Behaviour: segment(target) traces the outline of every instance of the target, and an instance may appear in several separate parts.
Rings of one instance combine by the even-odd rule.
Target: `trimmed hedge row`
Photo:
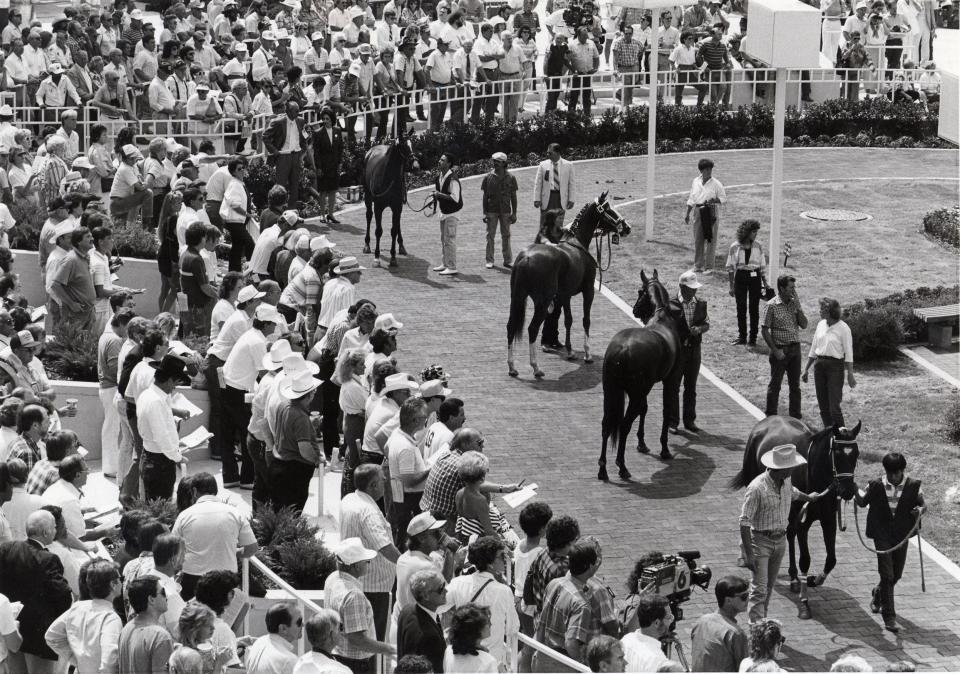
[[[854,359],[859,362],[886,361],[899,357],[898,347],[906,342],[922,341],[927,338],[926,324],[912,314],[915,308],[954,304],[960,301],[960,286],[939,286],[935,288],[922,287],[893,294],[877,299],[868,299],[845,308],[844,319],[852,330],[854,348]]]

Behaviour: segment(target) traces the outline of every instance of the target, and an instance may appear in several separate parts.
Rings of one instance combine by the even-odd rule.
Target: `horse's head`
[[[855,479],[855,474],[859,453],[857,438],[863,423],[859,421],[852,430],[845,427],[834,426],[830,431],[830,459],[834,482],[833,487],[839,497],[847,501],[853,498],[856,490]]]
[[[626,221],[607,200],[607,194],[605,190],[601,195],[592,202],[587,203],[578,214],[568,230],[584,244],[588,243],[591,238],[608,234],[612,234],[618,242],[619,237],[628,236],[632,229]]]
[[[404,168],[407,172],[416,172],[420,170],[420,162],[415,152],[410,138],[401,136],[394,141],[394,146],[402,159]]]
[[[638,298],[633,309],[633,315],[647,324],[659,309],[669,309],[669,294],[659,279],[657,270],[654,269],[652,276],[647,278],[644,270],[641,270],[641,280],[642,284],[638,292]]]

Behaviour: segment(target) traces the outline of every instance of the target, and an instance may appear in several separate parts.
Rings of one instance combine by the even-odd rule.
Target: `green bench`
[[[935,307],[914,308],[914,315],[927,323],[929,336],[928,341],[931,346],[949,350],[952,345],[952,338],[953,326],[960,323],[960,304],[955,304]]]

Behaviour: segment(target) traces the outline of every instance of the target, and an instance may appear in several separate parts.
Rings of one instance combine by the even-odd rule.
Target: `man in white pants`
[[[121,348],[127,337],[127,324],[136,315],[132,309],[123,307],[117,310],[111,318],[108,329],[99,338],[97,351],[98,359],[99,396],[104,412],[104,420],[101,430],[102,468],[104,474],[109,477],[114,477],[118,469],[120,426],[119,412],[114,402],[114,398],[117,392],[118,360]]]
[[[456,265],[456,236],[459,219],[457,214],[463,207],[461,188],[460,182],[453,174],[454,161],[449,153],[445,153],[439,158],[438,165],[440,175],[436,181],[433,196],[441,213],[440,221],[441,235],[442,263],[432,269],[442,275],[456,275],[458,271]]]

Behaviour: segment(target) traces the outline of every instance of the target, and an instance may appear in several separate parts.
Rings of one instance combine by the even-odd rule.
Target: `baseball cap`
[[[701,288],[702,284],[698,282],[696,273],[692,269],[682,273],[679,279],[679,285],[693,289]]]
[[[360,538],[356,537],[341,540],[338,544],[334,546],[334,552],[338,559],[344,563],[350,565],[363,561],[368,561],[374,559],[378,552],[365,548]]]
[[[240,304],[245,303],[254,299],[258,299],[264,297],[265,293],[258,291],[256,287],[252,285],[246,285],[238,292],[237,303]]]
[[[446,520],[437,520],[430,512],[424,512],[413,518],[409,523],[406,531],[408,536],[416,536],[427,531],[440,529],[446,524]]]

